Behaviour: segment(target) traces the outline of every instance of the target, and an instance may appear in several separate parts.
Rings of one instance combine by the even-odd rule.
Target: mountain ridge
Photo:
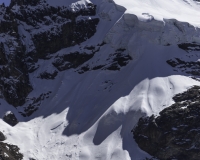
[[[174,95],[182,92],[195,85],[199,85],[198,76],[192,74],[197,80],[190,77],[191,73],[198,72],[198,68],[199,36],[200,32],[196,22],[190,24],[191,18],[186,22],[167,17],[163,19],[158,19],[150,12],[143,12],[147,7],[141,8],[142,15],[137,10],[129,13],[130,9],[126,9],[122,6],[117,5],[117,1],[72,1],[66,2],[61,0],[57,4],[52,1],[28,1],[12,0],[10,7],[1,6],[1,27],[1,41],[0,58],[2,77],[2,87],[7,83],[13,88],[3,90],[0,109],[2,118],[7,111],[14,113],[19,122],[13,128],[0,119],[1,128],[7,137],[6,142],[18,145],[25,159],[55,159],[85,159],[89,160],[100,159],[132,159],[136,160],[153,157],[140,149],[133,138],[131,131],[140,117],[146,115],[159,114],[160,111],[174,103],[172,99]],[[152,5],[149,0],[151,12],[156,9]],[[178,3],[186,7],[186,3],[179,0]],[[193,14],[197,17],[199,13],[195,8]],[[196,68],[187,65],[192,64],[197,64]],[[138,5],[145,2],[134,1]],[[24,140],[28,143],[20,143]],[[185,66],[186,72],[181,65]],[[21,95],[21,101],[18,100]]]

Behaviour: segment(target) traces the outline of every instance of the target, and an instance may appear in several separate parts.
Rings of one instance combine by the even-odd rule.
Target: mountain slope
[[[25,159],[48,160],[80,159],[87,160],[102,159],[113,160],[128,159],[138,160],[152,157],[139,148],[132,136],[131,131],[141,116],[157,114],[163,109],[173,103],[172,97],[176,94],[182,92],[195,85],[199,85],[200,82],[189,76],[195,76],[198,80],[198,75],[194,75],[176,64],[173,69],[174,64],[178,63],[177,58],[185,62],[197,62],[199,58],[199,38],[200,34],[198,18],[200,13],[198,10],[199,6],[197,2],[180,0],[176,1],[142,1],[136,0],[129,4],[130,1],[89,1],[83,0],[76,2],[74,0],[68,1],[61,0],[56,3],[52,0],[46,1],[35,0],[31,2],[13,0],[9,8],[1,7],[2,16],[1,23],[6,25],[1,31],[1,41],[4,48],[0,53],[6,57],[11,54],[11,58],[2,58],[1,70],[5,72],[5,76],[1,77],[3,83],[7,82],[12,87],[13,92],[3,93],[11,89],[1,89],[2,95],[0,112],[2,117],[6,111],[12,111],[20,122],[14,128],[0,119],[1,129],[7,137],[6,142],[18,145]],[[187,70],[192,71],[196,68],[185,66]],[[182,10],[178,13],[175,6],[179,6]],[[16,87],[19,83],[27,86]]]

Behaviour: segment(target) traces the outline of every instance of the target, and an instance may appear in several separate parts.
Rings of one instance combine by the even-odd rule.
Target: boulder
[[[18,121],[14,114],[10,111],[9,111],[4,115],[3,119],[6,123],[12,126],[15,126],[18,122]]]

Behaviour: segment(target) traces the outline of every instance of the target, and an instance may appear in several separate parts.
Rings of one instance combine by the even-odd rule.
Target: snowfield
[[[28,97],[37,97],[42,93],[52,92],[49,97],[43,100],[38,111],[27,118],[22,117],[15,108],[11,106],[1,99],[0,101],[1,105],[0,110],[1,116],[8,111],[13,111],[20,122],[14,128],[0,120],[1,129],[7,137],[6,142],[14,144],[19,146],[20,150],[24,155],[24,160],[31,158],[38,160],[141,160],[152,157],[140,149],[134,140],[131,131],[140,117],[153,114],[158,115],[161,110],[173,103],[172,97],[176,94],[184,91],[194,85],[200,85],[200,83],[181,71],[176,71],[165,61],[177,57],[186,58],[191,54],[196,60],[200,59],[200,55],[195,50],[189,53],[179,48],[176,44],[185,43],[200,42],[200,4],[191,0],[113,0],[91,0],[91,2],[97,5],[97,16],[101,19],[94,36],[81,44],[83,46],[87,45],[89,46],[98,44],[102,41],[107,42],[98,53],[87,63],[91,66],[96,63],[103,64],[112,49],[125,48],[133,60],[119,71],[99,70],[90,71],[80,74],[73,69],[61,72],[58,75],[54,80],[43,80],[36,77],[44,70],[50,71],[54,69],[49,60],[40,60],[38,63],[41,67],[30,75],[31,83],[34,89]],[[77,2],[73,0],[46,0],[51,5],[71,5],[72,8],[80,7],[84,7],[90,0],[82,0]],[[79,46],[75,46],[58,51],[58,53],[74,50],[79,50]]]
[[[200,25],[199,17],[200,15],[199,9],[200,7],[199,3],[192,0],[171,0],[167,1],[163,0],[135,0],[131,1],[127,0],[115,0],[115,3],[119,5],[123,6],[127,9],[126,13],[138,15],[136,16],[142,21],[148,21],[153,18],[157,20],[163,21],[165,19],[175,19],[182,22],[187,22],[191,24],[199,27]]]

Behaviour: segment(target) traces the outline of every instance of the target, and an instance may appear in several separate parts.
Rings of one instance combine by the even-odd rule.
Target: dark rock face
[[[15,5],[29,5],[30,4],[34,6],[38,4],[40,4],[38,3],[42,0],[30,0],[32,1],[24,0],[11,0],[10,7],[11,7]]]
[[[1,41],[0,48],[0,65],[6,65],[8,61],[6,57],[4,45]]]
[[[0,69],[0,91],[1,93],[0,98],[4,98],[7,102],[15,107],[19,107],[27,103],[28,105],[24,107],[20,111],[23,116],[28,116],[37,110],[39,106],[29,106],[28,98],[27,97],[33,89],[29,80],[29,73],[32,73],[40,67],[39,59],[47,60],[53,58],[52,62],[53,68],[51,71],[45,70],[38,74],[37,78],[48,80],[54,79],[59,73],[61,71],[72,69],[81,74],[87,71],[102,69],[103,70],[111,70],[113,71],[120,70],[124,65],[125,67],[132,58],[126,53],[124,49],[111,50],[108,54],[108,61],[96,64],[95,60],[91,62],[90,60],[94,57],[96,53],[100,51],[101,47],[104,47],[105,43],[94,45],[96,46],[81,46],[80,44],[93,36],[96,32],[97,25],[99,24],[99,19],[96,15],[96,5],[89,2],[84,6],[73,9],[74,8],[63,6],[51,6],[44,0],[11,0],[11,3],[9,7],[5,7],[4,5],[0,6],[0,13],[3,17],[0,17],[0,37],[3,37],[0,41],[0,65],[3,65]],[[59,51],[65,48],[74,46],[83,47],[83,48],[63,53],[59,55]],[[55,53],[58,54],[56,57]]]
[[[181,43],[183,44],[178,44],[178,47],[186,51],[200,51],[200,45],[195,43]]]
[[[127,53],[126,49],[122,48],[119,48],[112,53],[108,54],[108,56],[105,63],[105,60],[104,63],[96,65],[91,65],[86,63],[86,64],[80,67],[80,69],[78,69],[78,73],[82,74],[83,73],[87,71],[94,70],[100,70],[98,69],[105,70],[118,71],[123,67],[127,65],[132,59],[132,57]],[[93,53],[91,54],[94,54],[100,50],[101,50],[102,45],[106,45],[104,44],[98,46],[101,46],[97,49],[92,49]]]
[[[51,34],[51,33],[52,32],[48,31],[34,35],[33,40],[34,43],[36,48],[36,53],[38,54],[38,58],[45,58],[45,56],[49,53],[54,53],[59,50],[63,48],[72,46],[82,42],[93,36],[96,31],[96,27],[99,21],[98,19],[94,19],[90,20],[74,22],[69,22],[65,24],[64,24],[59,28],[55,29],[59,33],[55,34]]]
[[[0,141],[2,141],[6,140],[6,138],[4,134],[0,131]]]
[[[19,148],[15,145],[8,144],[6,143],[0,142],[0,159],[3,160],[21,160],[23,159],[23,155],[19,152]]]
[[[176,59],[171,59],[167,61],[168,64],[173,67],[177,69],[182,71],[183,72],[193,76],[200,76],[200,62],[198,61],[188,61],[182,60],[178,58],[174,58]]]
[[[129,56],[131,55],[124,55],[120,53],[122,53],[127,49],[120,48],[119,50],[118,48],[112,56],[112,64],[106,68],[109,70],[120,70],[120,68],[127,65],[130,60],[131,60],[133,59]]]
[[[13,0],[13,4],[17,4],[20,6],[20,10],[15,10],[15,6],[11,5],[12,6],[11,10],[12,14],[19,22],[25,26],[25,30],[29,32],[31,39],[28,40],[33,42],[30,47],[33,50],[27,50],[27,54],[33,62],[37,61],[40,58],[44,59],[50,54],[54,53],[63,48],[73,46],[82,42],[93,36],[96,31],[96,27],[99,22],[99,18],[92,18],[88,19],[84,18],[81,18],[81,16],[92,16],[96,15],[96,6],[91,3],[88,3],[86,8],[80,8],[80,10],[72,11],[71,8],[63,7],[56,7],[50,6],[44,1],[40,0],[36,0],[32,2],[26,1]],[[21,35],[22,39],[26,40],[26,35]]]
[[[194,86],[194,87],[183,93],[177,95],[172,99],[176,102],[174,104],[160,112],[160,116],[156,117],[153,115],[150,117],[146,117],[140,118],[138,123],[136,127],[132,130],[135,139],[141,149],[158,158],[164,160],[169,160],[173,159],[182,160],[199,160],[200,156],[200,95],[200,86]]]
[[[4,18],[4,21],[1,21],[0,24],[4,26],[3,28],[1,27],[0,31],[0,35],[2,38],[0,42],[0,65],[3,65],[0,69],[0,89],[2,94],[1,96],[10,104],[11,104],[16,107],[21,105],[25,103],[25,99],[28,94],[32,89],[32,88],[29,82],[29,77],[27,73],[27,69],[25,61],[24,62],[25,56],[25,49],[21,42],[19,38],[17,26],[16,22],[7,8],[5,10],[3,6],[1,6],[1,9],[6,12],[2,13],[7,18]]]
[[[51,73],[44,71],[46,72],[43,72],[40,74],[38,78],[45,79],[53,79],[57,76],[58,72],[56,71],[55,71]]]
[[[41,104],[43,100],[48,99],[51,93],[51,91],[44,93],[38,96],[38,97],[29,98],[25,99],[29,102],[28,103],[23,109],[25,110],[22,112],[18,112],[21,113],[22,116],[26,117],[30,116],[36,111],[40,108],[39,107]]]
[[[32,91],[32,88],[29,82],[29,78],[25,70],[22,70],[22,68],[24,64],[20,67],[15,67],[15,65],[21,65],[18,63],[21,63],[13,59],[13,65],[12,62],[6,66],[0,69],[1,78],[0,79],[0,90],[2,91],[3,95],[3,96],[7,101],[9,103],[16,107],[24,104],[26,96],[27,96],[30,91]],[[18,58],[17,56],[16,59]]]
[[[23,159],[23,155],[19,152],[19,150],[18,146],[5,143],[1,142],[0,143],[0,159],[3,160],[21,160]],[[0,141],[4,141],[6,139],[5,135],[1,132],[0,133]]]
[[[18,122],[17,118],[15,116],[12,112],[8,112],[10,113],[6,113],[3,118],[3,120],[7,123],[12,126],[15,126]]]
[[[93,57],[94,54],[90,54],[75,52],[76,53],[71,53],[57,57],[53,63],[54,66],[60,71],[66,70],[72,68],[76,68]]]
[[[37,63],[38,59],[49,59],[50,55],[64,48],[76,45],[85,41],[95,34],[99,19],[95,17],[96,13],[96,6],[91,3],[87,3],[87,7],[83,7],[78,10],[73,10],[69,7],[54,7],[47,4],[45,0],[11,0],[11,3],[9,7],[5,7],[4,5],[0,5],[0,37],[2,37],[0,41],[0,66],[1,64],[0,73],[0,91],[1,93],[0,98],[4,98],[7,102],[15,107],[21,106],[26,102],[26,98],[32,90],[32,87],[29,80],[29,73],[33,72],[39,68]],[[55,63],[56,67],[59,71],[71,68],[76,68],[81,63],[83,63],[91,57],[91,55],[80,56],[76,53],[73,55],[65,55],[59,59],[64,62],[69,61],[71,67],[67,65],[63,67],[61,64]],[[58,73],[57,69],[53,73],[45,72],[41,73],[37,78],[46,79],[54,79]],[[91,16],[90,18],[86,18],[83,16]],[[29,116],[31,112],[25,114]]]

